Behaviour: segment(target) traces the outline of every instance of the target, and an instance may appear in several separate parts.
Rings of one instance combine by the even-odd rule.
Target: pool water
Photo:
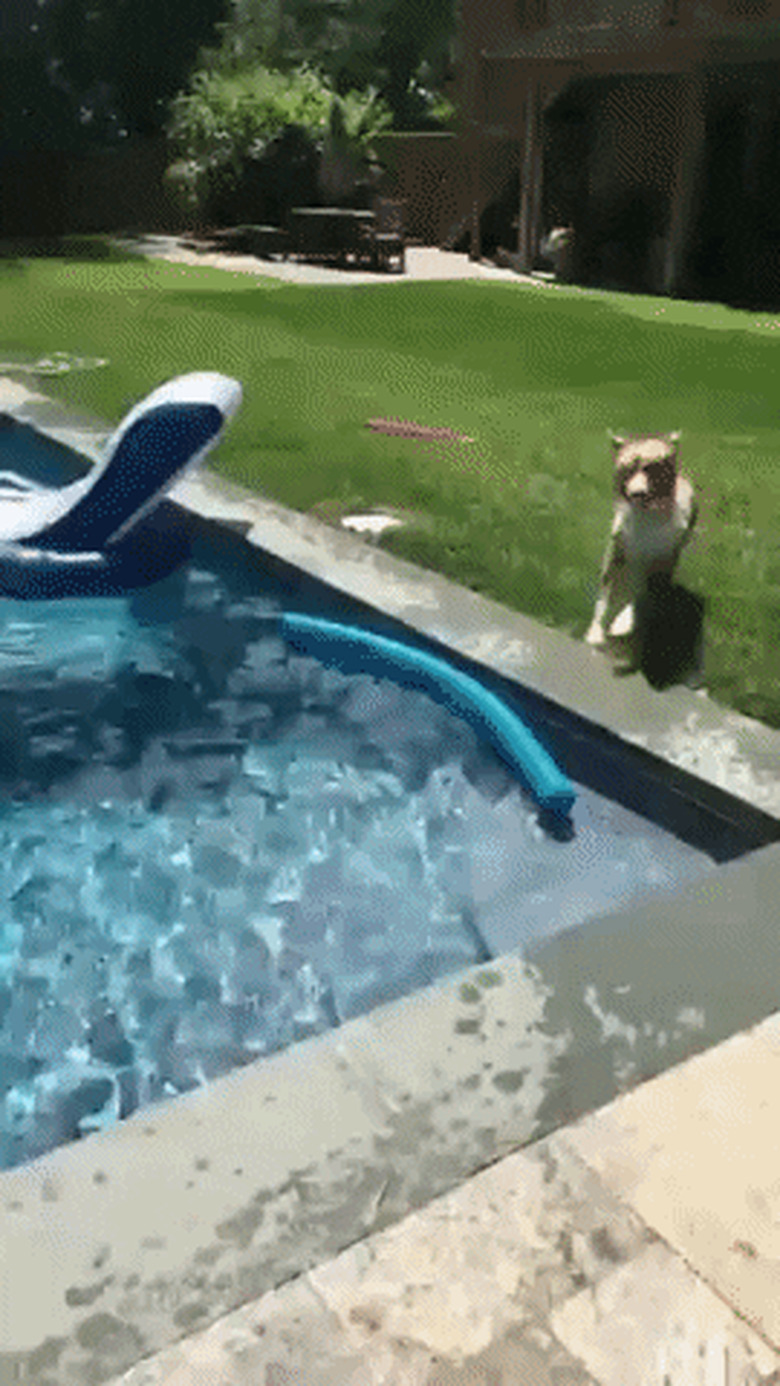
[[[249,550],[239,571],[201,536],[189,563],[155,586],[121,597],[43,604],[0,601],[0,1167],[10,1167],[370,1009],[459,969],[582,923],[596,914],[713,869],[713,859],[653,823],[580,785],[570,838],[549,829],[489,745],[427,696],[366,675],[344,675],[290,650],[268,620],[289,603]]]

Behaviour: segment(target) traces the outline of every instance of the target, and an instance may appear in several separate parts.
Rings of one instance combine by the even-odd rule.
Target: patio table
[[[370,210],[333,207],[292,208],[290,220],[293,253],[303,259],[334,258],[345,261],[350,254],[359,259],[372,254],[372,230],[376,215]]]

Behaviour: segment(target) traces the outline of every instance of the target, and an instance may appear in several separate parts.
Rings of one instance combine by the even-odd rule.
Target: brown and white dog
[[[628,638],[634,659],[638,658],[639,633],[637,615],[653,583],[670,583],[681,551],[691,535],[696,522],[697,508],[692,484],[677,472],[679,433],[634,438],[612,437],[616,499],[612,529],[601,570],[599,591],[586,642],[598,648],[616,640],[622,644]]]

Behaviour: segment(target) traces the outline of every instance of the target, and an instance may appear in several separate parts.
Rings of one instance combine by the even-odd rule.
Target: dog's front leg
[[[612,532],[604,556],[599,581],[599,589],[591,624],[585,636],[585,642],[594,647],[603,647],[606,643],[606,619],[609,606],[612,586],[617,572],[625,560],[621,538],[621,520],[618,515],[613,523]]]

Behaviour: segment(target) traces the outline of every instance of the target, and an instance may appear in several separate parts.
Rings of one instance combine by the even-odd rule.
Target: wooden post
[[[481,134],[480,121],[482,110],[480,83],[482,75],[482,33],[480,19],[482,0],[461,0],[460,12],[463,71],[462,96],[462,124],[468,192],[468,221],[470,229],[470,246],[469,255],[472,260],[479,260],[481,253],[480,220],[481,172]]]
[[[479,261],[481,257],[481,228],[480,221],[481,185],[481,133],[475,120],[469,135],[469,178],[470,200],[470,239],[469,258],[473,261]]]
[[[702,73],[695,72],[686,79],[685,92],[679,109],[680,137],[678,157],[675,171],[663,277],[663,293],[672,296],[683,291],[686,256],[695,227],[694,220],[697,211],[706,142],[706,84]]]
[[[542,157],[539,134],[539,80],[533,75],[529,75],[526,91],[524,152],[522,165],[518,235],[519,269],[524,272],[529,272],[533,265],[538,246],[538,236],[541,201]]]
[[[530,258],[531,267],[538,253],[542,218],[542,204],[544,161],[543,126],[543,106],[541,98],[541,87],[539,83],[537,87],[535,135],[535,151],[532,175],[531,233]]]

